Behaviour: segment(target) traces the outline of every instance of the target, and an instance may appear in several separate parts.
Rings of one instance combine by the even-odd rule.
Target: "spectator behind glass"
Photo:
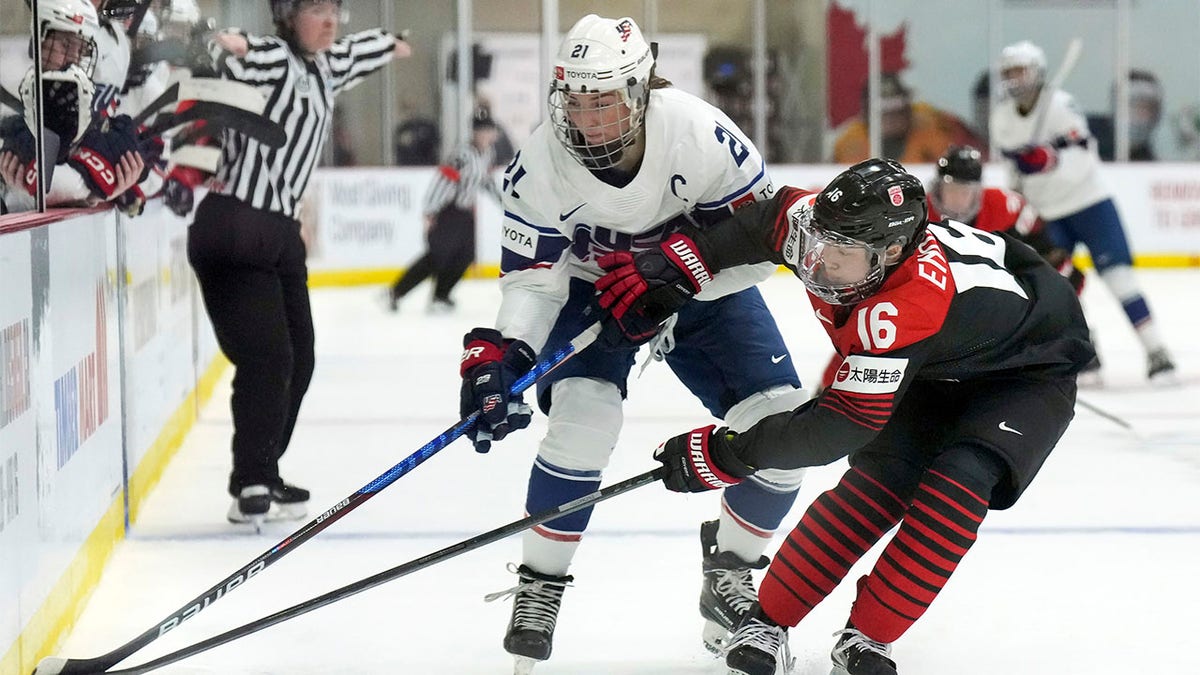
[[[913,102],[911,92],[901,81],[898,73],[882,73],[880,81],[882,156],[906,163],[934,163],[951,144],[985,147],[984,143],[961,118],[923,102]],[[853,164],[871,157],[868,122],[869,116],[869,87],[864,87],[860,114],[849,121],[835,143],[833,161],[840,164]]]
[[[1153,136],[1162,117],[1163,88],[1157,77],[1147,70],[1133,69],[1129,72],[1128,92],[1129,102],[1129,161],[1154,161],[1159,158],[1153,147]],[[1087,115],[1088,125],[1097,141],[1100,158],[1105,161],[1115,160],[1115,126],[1116,90],[1115,84],[1109,98],[1113,115]]]

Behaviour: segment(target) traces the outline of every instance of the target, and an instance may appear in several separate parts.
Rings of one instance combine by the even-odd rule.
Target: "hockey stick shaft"
[[[34,675],[77,675],[102,673],[202,611],[356,508],[468,431],[477,421],[480,414],[476,411],[437,437],[350,496],[342,500],[238,570],[204,592],[131,641],[103,655],[87,659],[67,659],[59,657],[47,657],[35,668]],[[598,321],[537,365],[516,381],[510,389],[511,396],[523,392],[546,374],[594,342],[602,327]]]
[[[15,95],[10,92],[6,89],[0,86],[0,103],[11,108],[19,115],[24,115],[24,106],[22,101]]]
[[[1049,108],[1051,107],[1054,94],[1059,90],[1077,63],[1082,51],[1082,39],[1077,37],[1070,41],[1063,59],[1054,75],[1045,87],[1040,95],[1041,99],[1041,108],[1038,114],[1029,143],[1037,144],[1044,130]]]
[[[1121,427],[1129,431],[1134,431],[1133,427],[1130,423],[1119,417],[1083,399],[1076,397],[1076,404],[1098,416],[1108,420]]]
[[[575,512],[634,489],[659,480],[665,476],[666,467],[660,467],[584,496],[545,512],[521,519],[347,585],[213,637],[129,669],[109,671],[109,675],[134,675],[154,670],[307,613],[319,608],[342,600],[374,587],[482,547],[546,522]]]

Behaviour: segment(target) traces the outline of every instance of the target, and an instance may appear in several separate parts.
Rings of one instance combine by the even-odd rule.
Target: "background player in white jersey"
[[[1011,507],[1030,484],[1073,418],[1077,374],[1093,356],[1082,311],[1071,286],[1032,250],[1005,235],[989,233],[949,220],[929,224],[922,183],[892,160],[872,159],[844,170],[818,195],[785,186],[774,199],[751,206],[706,231],[691,231],[700,258],[714,270],[766,260],[788,266],[804,282],[810,303],[844,362],[832,386],[796,410],[769,416],[742,433],[706,426],[667,440],[654,454],[670,471],[664,481],[671,491],[699,492],[736,480],[762,468],[824,465],[848,455],[850,467],[838,484],[818,497],[778,551],[761,586],[758,606],[736,630],[726,660],[731,675],[775,675],[781,655],[788,671],[787,627],[796,625],[841,582],[861,557],[892,528],[899,526],[869,574],[857,582],[857,596],[832,654],[835,675],[897,675],[890,645],[916,623],[943,588],[975,540],[988,510]],[[676,263],[651,250],[639,255],[644,265]]]
[[[1006,96],[991,113],[990,126],[992,141],[1009,162],[1016,187],[1047,223],[1048,230],[1057,245],[1071,252],[1079,242],[1086,245],[1103,282],[1119,300],[1147,354],[1147,375],[1152,382],[1167,383],[1175,381],[1175,365],[1153,322],[1151,312],[1132,269],[1132,257],[1117,209],[1098,174],[1099,158],[1096,145],[1084,118],[1067,92],[1044,89],[1046,61],[1043,51],[1031,42],[1023,41],[1005,47],[1000,57],[1000,74]]]
[[[48,206],[109,201],[131,214],[140,213],[143,199],[135,184],[146,174],[141,145],[129,116],[107,118],[93,113],[94,85],[92,81],[98,58],[97,39],[102,30],[94,5],[88,0],[38,0],[41,23],[39,37],[42,47],[45,128],[55,133],[49,147],[49,164],[57,165],[47,191]],[[34,70],[31,66],[19,88],[26,115],[0,119],[0,201],[11,211],[32,210],[38,177],[33,167],[35,154],[33,132]]]
[[[464,336],[462,415],[481,410],[481,424],[471,434],[477,451],[530,422],[530,407],[506,394],[508,386],[534,362],[536,352],[557,349],[602,317],[609,317],[601,340],[539,381],[537,402],[549,413],[548,429],[531,472],[525,509],[538,513],[597,489],[622,424],[622,401],[638,344],[654,337],[671,313],[604,311],[596,307],[596,282],[606,265],[628,271],[629,251],[663,249],[685,256],[689,242],[675,233],[685,223],[711,221],[773,192],[761,156],[723,112],[655,77],[653,51],[631,18],[609,19],[589,14],[570,29],[557,54],[549,96],[551,119],[537,128],[507,168],[503,188],[505,214],[501,288],[504,293],[495,328],[478,328]],[[656,344],[675,373],[715,416],[741,430],[768,414],[792,408],[805,397],[778,329],[754,285],[773,272],[773,264],[735,268],[714,276],[698,268],[670,281],[704,290],[678,313],[671,337]],[[750,569],[766,564],[762,552],[795,498],[803,471],[769,471],[725,492],[719,520],[701,526],[704,581],[701,598],[706,642],[717,649],[754,598]],[[511,619],[504,645],[522,667],[547,658],[569,566],[589,518],[591,509],[547,523],[526,535]],[[631,282],[655,270],[632,270]]]

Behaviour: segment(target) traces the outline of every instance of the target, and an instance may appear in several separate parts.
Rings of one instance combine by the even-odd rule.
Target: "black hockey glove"
[[[728,440],[735,435],[724,427],[719,428],[709,425],[669,439],[656,449],[653,458],[664,464],[668,472],[663,481],[668,490],[679,492],[700,492],[728,487],[737,484],[756,471],[737,456]]]
[[[460,396],[460,416],[465,418],[477,411],[481,414],[478,421],[467,433],[478,453],[489,452],[491,442],[501,440],[510,432],[527,427],[531,423],[532,411],[521,395],[510,396],[509,391],[514,382],[531,369],[536,361],[536,355],[528,344],[520,340],[505,340],[498,330],[487,328],[475,328],[463,337],[464,348],[460,370],[462,381]]]
[[[67,161],[82,175],[93,194],[105,200],[113,200],[117,186],[116,168],[127,151],[142,154],[141,144],[131,120],[127,114],[110,119],[104,127],[94,127],[86,132]],[[148,162],[135,184],[145,179],[150,167]]]
[[[598,303],[618,320],[630,311],[640,312],[646,319],[661,322],[676,312],[713,279],[708,266],[702,258],[694,241],[684,234],[676,233],[664,240],[657,248],[633,254],[627,251],[617,251],[600,257],[596,262],[607,272],[594,284],[599,294]]]

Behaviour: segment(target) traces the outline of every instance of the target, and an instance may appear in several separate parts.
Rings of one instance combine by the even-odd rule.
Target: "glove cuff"
[[[707,264],[700,254],[699,248],[693,239],[681,233],[675,233],[662,242],[661,249],[674,266],[678,268],[690,282],[694,293],[699,293],[703,287],[712,281],[712,274]]]
[[[738,470],[747,468],[740,461],[734,462],[737,466],[724,466],[729,463],[723,455],[732,456],[723,438],[727,430],[723,428],[715,431],[713,424],[693,431],[687,435],[687,457],[694,475],[698,479],[709,489],[725,488],[739,483],[754,470],[747,472]]]
[[[737,434],[726,427],[721,427],[712,432],[710,444],[711,452],[715,462],[722,471],[740,480],[749,477],[759,470],[747,464],[738,456],[733,440]]]
[[[531,369],[536,362],[537,355],[534,349],[527,343],[522,340],[515,339],[513,340],[505,340],[504,345],[503,361],[505,365],[519,375],[523,375]]]
[[[465,376],[468,371],[481,364],[499,361],[504,357],[505,348],[503,338],[499,331],[489,328],[475,328],[466,334],[463,339],[464,350],[461,357],[460,366],[460,376]]]

